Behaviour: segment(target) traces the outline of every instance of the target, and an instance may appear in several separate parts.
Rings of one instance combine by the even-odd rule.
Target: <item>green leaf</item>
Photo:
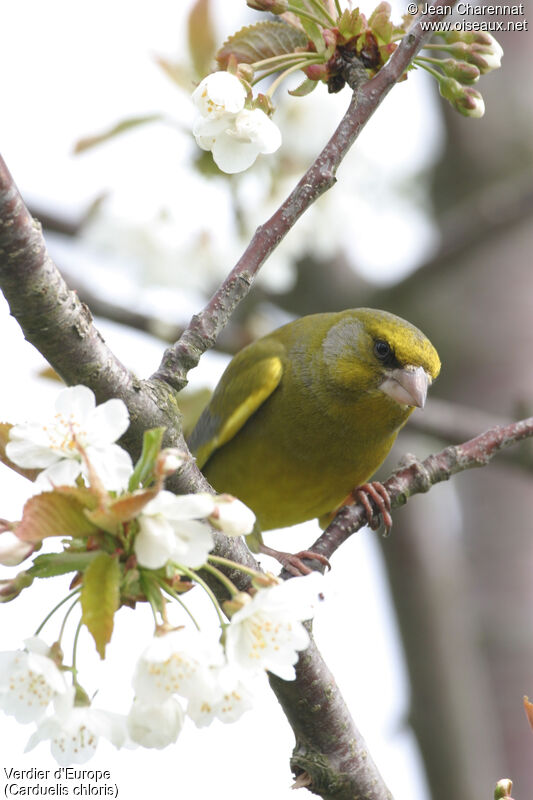
[[[283,22],[266,20],[250,26],[246,26],[236,33],[229,37],[219,50],[216,57],[221,68],[225,69],[232,55],[236,58],[239,63],[251,63],[275,56],[292,53],[299,49],[307,49],[308,39],[302,31]]]
[[[291,96],[302,97],[307,95],[311,93],[316,87],[318,82],[310,79],[306,78],[299,86],[292,90],[287,91]]]
[[[344,39],[349,40],[358,36],[366,28],[367,24],[365,16],[359,12],[359,8],[352,11],[345,10],[339,20],[338,26],[339,32]]]
[[[215,56],[217,42],[211,13],[210,0],[196,0],[190,12],[188,20],[188,42],[191,58],[197,77],[202,78],[210,72]]]
[[[387,2],[381,2],[374,10],[368,21],[369,26],[377,37],[381,40],[380,43],[387,44],[391,41],[393,33],[393,26],[390,19],[391,11],[391,5]]]
[[[140,457],[135,467],[128,486],[130,492],[136,490],[140,485],[147,486],[154,480],[154,469],[156,460],[161,450],[163,436],[166,429],[163,427],[148,430],[144,432],[142,452]]]
[[[144,595],[151,606],[161,613],[164,609],[164,601],[159,584],[154,574],[150,571],[142,570],[139,577],[140,585]]]
[[[0,423],[0,461],[17,473],[33,481],[41,471],[40,469],[26,469],[18,466],[7,457],[5,450],[6,446],[9,441],[9,433],[13,425],[8,423]]]
[[[112,636],[114,621],[114,615],[119,607],[121,570],[117,560],[106,553],[100,553],[85,570],[81,592],[82,622],[86,625],[94,640],[97,651],[102,659],[105,657],[105,649]]]
[[[316,23],[305,17],[299,17],[300,21],[305,32],[314,45],[317,53],[324,53],[326,46],[322,33],[322,28]],[[293,7],[300,8],[304,11],[310,11],[304,0],[292,0]]]
[[[107,130],[97,134],[83,138],[77,141],[74,147],[74,153],[78,154],[103,143],[134,128],[147,124],[161,120],[164,118],[162,114],[153,114],[128,118],[121,121]]]
[[[66,552],[40,555],[35,558],[32,566],[27,572],[34,577],[41,578],[53,577],[71,572],[84,572],[101,552],[96,550],[88,552]]]
[[[99,529],[86,517],[85,510],[93,506],[94,499],[88,490],[74,487],[61,487],[53,491],[41,493],[30,498],[24,506],[22,519],[17,528],[17,536],[25,541],[32,542],[39,542],[43,539],[52,536],[61,536],[82,537],[96,533]]]

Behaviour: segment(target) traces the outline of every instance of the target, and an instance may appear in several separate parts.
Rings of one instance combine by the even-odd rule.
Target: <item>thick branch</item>
[[[433,485],[449,479],[453,475],[471,468],[486,466],[495,454],[527,438],[533,437],[533,417],[504,426],[496,426],[462,444],[448,447],[438,453],[429,456],[421,462],[415,456],[408,454],[403,458],[400,467],[384,484],[390,495],[392,508],[403,506],[412,495],[428,492]],[[364,507],[360,502],[343,508],[324,532],[310,549],[329,558],[348,537],[367,523]]]
[[[202,354],[211,347],[237,305],[247,294],[257,273],[270,254],[278,245],[304,212],[323,194],[334,185],[338,167],[366,124],[393,86],[402,76],[414,57],[432,35],[432,30],[422,29],[428,24],[438,22],[446,13],[425,14],[416,20],[389,61],[372,80],[360,86],[354,91],[348,110],[331,138],[315,161],[280,207],[265,224],[259,227],[239,261],[202,311],[194,317],[176,344],[166,350],[160,366],[153,377],[166,382],[179,391],[186,385],[186,373],[197,364]],[[450,8],[456,0],[445,6],[438,9]]]
[[[287,682],[269,674],[270,683],[283,708],[296,737],[296,742],[290,764],[297,777],[296,786],[304,786],[325,800],[350,800],[354,798],[367,799],[392,800],[392,796],[381,778],[362,737],[354,726],[345,703],[332,675],[327,668],[313,641],[309,648],[301,654],[296,667],[297,681]]]

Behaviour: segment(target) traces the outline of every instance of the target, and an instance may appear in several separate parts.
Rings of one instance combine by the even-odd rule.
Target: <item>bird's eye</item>
[[[392,353],[392,349],[390,345],[386,341],[382,340],[376,340],[374,346],[374,353],[380,361],[385,361],[390,357]]]

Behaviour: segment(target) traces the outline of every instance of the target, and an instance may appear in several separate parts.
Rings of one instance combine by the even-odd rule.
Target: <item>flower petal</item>
[[[73,387],[69,387],[61,391],[56,400],[55,405],[56,412],[67,419],[72,418],[84,423],[88,416],[94,411],[96,403],[93,391],[84,385],[78,385]]]
[[[87,426],[87,432],[89,440],[96,446],[108,445],[115,442],[126,431],[129,426],[129,413],[125,404],[121,399],[113,398],[96,407],[93,412]]]
[[[233,174],[244,171],[253,165],[260,151],[255,143],[240,141],[226,132],[224,132],[217,137],[212,150],[214,160],[218,167],[224,172],[229,174]]]
[[[174,551],[175,539],[174,532],[169,522],[162,517],[148,517],[139,515],[139,525],[140,529],[135,539],[134,546],[134,551],[140,566],[152,569],[157,569],[163,566],[171,557]]]
[[[260,153],[274,153],[281,145],[282,141],[281,132],[277,126],[262,110],[258,109],[249,110],[245,109],[238,114],[235,120],[235,131],[238,138],[252,142],[256,145]]]
[[[246,91],[242,83],[236,76],[224,71],[219,71],[209,75],[203,79],[192,95],[192,100],[203,116],[215,119],[228,114],[235,114],[243,109],[246,98]]]

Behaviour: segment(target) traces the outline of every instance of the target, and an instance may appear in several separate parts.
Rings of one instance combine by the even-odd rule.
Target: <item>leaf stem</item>
[[[223,572],[213,565],[207,562],[203,567],[215,577],[216,577],[219,582],[223,584],[230,593],[233,597],[240,592],[235,585]]]
[[[276,90],[285,78],[291,73],[301,69],[301,65],[302,64],[298,63],[287,69],[276,78],[271,85],[265,94],[266,96],[271,98]],[[317,59],[316,61],[308,62],[306,65],[317,63],[323,63],[323,59]]]
[[[292,12],[298,16],[303,17],[317,24],[322,28],[324,27],[324,21],[313,14],[309,12],[305,11],[300,8],[293,6],[290,3],[287,7],[287,10]]]
[[[78,594],[81,590],[80,588],[76,588],[60,601],[45,617],[36,630],[34,634],[36,636],[38,636],[44,626],[57,610],[71,598],[76,594]],[[70,613],[70,609],[66,614]]]
[[[188,607],[183,601],[178,593],[174,591],[171,587],[166,584],[163,579],[158,579],[158,581],[162,590],[179,603],[182,608],[188,615],[197,629],[200,630],[200,627],[196,619]]]
[[[207,584],[196,572],[181,564],[175,563],[175,567],[181,572],[195,581],[204,589],[214,606],[220,622],[224,628],[227,624],[221,609],[213,592]]]
[[[77,649],[78,641],[81,629],[83,623],[80,618],[76,631],[74,638],[73,646],[72,665],[72,670],[73,680],[77,685],[77,676],[78,672],[77,667]]]
[[[245,566],[239,563],[223,557],[217,556],[210,554],[208,557],[208,561],[217,564],[230,567],[235,569],[239,571],[252,577],[259,577],[264,578],[264,573]]]
[[[253,63],[250,65],[254,70],[254,71],[263,69],[263,67],[269,67],[277,63],[283,64],[284,61],[291,62],[296,58],[300,58],[304,59],[311,58],[316,58],[317,54],[316,52],[310,52],[306,51],[302,52],[294,51],[295,52],[270,57]]]
[[[424,69],[434,77],[440,83],[444,76],[439,72],[428,65],[428,64],[424,63],[417,58],[412,62]]]
[[[280,74],[279,79],[275,79],[276,87],[291,72],[297,69],[303,69],[310,65],[324,62],[324,58],[317,58],[315,53],[314,58],[309,60],[293,62]],[[265,72],[252,81],[252,86],[266,77],[279,71],[280,67],[279,66],[275,66]],[[268,95],[274,84],[273,83],[267,92]]]
[[[319,0],[308,0],[313,7],[317,10],[317,12],[322,14],[327,24],[333,27],[335,26],[335,20],[331,16],[327,10],[322,4]]]
[[[57,642],[60,644],[63,636],[66,623],[69,616],[73,609],[75,608],[79,601],[79,598],[77,598],[68,609],[62,622]]]

